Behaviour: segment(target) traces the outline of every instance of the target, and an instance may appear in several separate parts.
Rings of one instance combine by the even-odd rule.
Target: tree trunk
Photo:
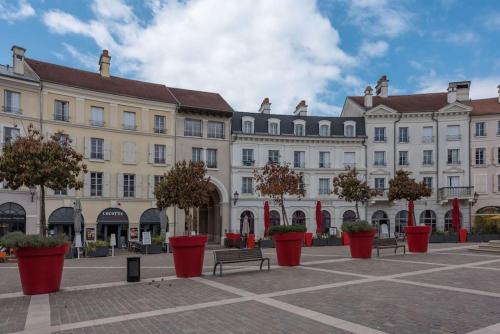
[[[356,216],[356,220],[359,221],[360,219],[359,210],[358,203],[356,200],[355,204]]]
[[[40,188],[40,235],[45,236],[47,235],[46,219],[45,212],[45,189],[43,185],[41,185]]]
[[[185,223],[187,226],[188,232],[188,236],[190,236],[192,231],[191,218],[190,214],[190,210],[188,209],[186,209],[184,210],[185,214]]]
[[[286,214],[286,210],[284,205],[284,201],[283,194],[281,196],[281,208],[282,212],[283,220],[284,225],[289,225],[289,222]]]

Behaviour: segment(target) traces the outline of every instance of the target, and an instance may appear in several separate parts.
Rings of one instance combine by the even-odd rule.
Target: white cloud
[[[461,31],[463,32],[455,31],[444,31],[442,32],[435,33],[436,37],[440,38],[449,43],[457,45],[463,45],[476,43],[480,40],[480,36],[476,33],[472,31]]]
[[[98,64],[98,60],[97,56],[87,53],[83,53],[81,52],[76,48],[74,46],[67,43],[63,43],[63,46],[68,53],[75,59],[84,66],[89,69],[94,70],[97,68]]]
[[[347,54],[339,47],[340,39],[338,33],[327,18],[321,15],[314,1],[298,2],[287,0],[267,1],[244,0],[223,2],[215,0],[184,1],[174,0],[163,2],[152,0],[148,2],[152,18],[149,22],[139,22],[132,9],[122,2],[113,0],[119,10],[115,11],[102,1],[95,1],[92,6],[95,17],[87,22],[55,9],[44,14],[44,21],[53,33],[82,35],[93,39],[99,47],[109,49],[112,57],[111,72],[134,70],[139,78],[172,86],[220,92],[236,109],[248,111],[257,110],[262,98],[269,96],[273,105],[273,112],[290,113],[300,99],[306,99],[313,112],[316,105],[324,111],[326,101],[320,96],[331,82],[346,82],[357,84],[355,77],[348,75],[347,71],[356,65],[357,58]]]
[[[0,0],[0,19],[4,20],[11,23],[22,20],[35,15],[35,11],[31,5],[25,0],[18,0],[16,4],[12,4],[14,3],[4,0]]]
[[[420,81],[417,85],[418,89],[417,93],[438,92],[445,92],[447,89],[450,81],[471,80],[470,98],[473,99],[489,98],[498,96],[497,87],[500,83],[500,77],[496,77],[492,76],[488,77],[474,77],[469,79],[467,78],[447,79],[437,76],[435,71],[431,70],[429,73],[420,77]]]
[[[360,48],[360,54],[361,56],[365,56],[371,58],[376,58],[385,56],[389,48],[389,46],[387,42],[383,41],[378,41],[373,42],[365,41],[363,42]]]
[[[500,29],[500,12],[494,12],[481,18],[482,22],[483,20],[483,24],[486,28],[495,29]]]

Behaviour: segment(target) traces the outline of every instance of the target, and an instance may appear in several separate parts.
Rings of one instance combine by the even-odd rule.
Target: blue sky
[[[264,97],[270,97],[273,112],[290,113],[299,100],[306,99],[313,114],[338,114],[346,95],[361,95],[366,85],[374,85],[379,76],[386,73],[390,81],[389,94],[402,94],[445,90],[449,81],[472,80],[472,98],[495,97],[500,80],[500,3],[496,0],[461,1],[457,0],[420,1],[416,0],[355,0],[351,1],[249,0],[230,1],[212,0],[181,1],[171,0],[97,0],[93,1],[33,0],[0,0],[0,63],[11,63],[10,47],[14,44],[25,46],[29,57],[97,72],[97,57],[103,48],[109,49],[112,57],[111,74],[167,84],[171,86],[220,92],[236,110],[256,111]]]

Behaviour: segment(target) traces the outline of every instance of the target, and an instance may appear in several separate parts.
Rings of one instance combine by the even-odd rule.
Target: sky
[[[362,95],[367,84],[374,87],[380,75],[388,75],[390,95],[445,91],[450,81],[471,80],[471,98],[497,97],[497,87],[500,83],[500,2],[496,0],[351,0],[234,0],[0,0],[0,64],[11,63],[11,45],[20,45],[27,49],[27,57],[97,72],[100,51],[107,48],[111,54],[111,75],[161,83],[168,86],[218,92],[238,111],[257,112],[264,97],[269,97],[272,104],[272,113],[292,113],[299,100],[306,100],[312,115],[338,115],[347,95]]]

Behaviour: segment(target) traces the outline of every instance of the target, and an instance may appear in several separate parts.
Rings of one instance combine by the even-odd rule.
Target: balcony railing
[[[60,121],[69,122],[70,117],[68,116],[70,115],[65,114],[61,114],[55,113],[53,116],[54,120]]]
[[[136,131],[137,129],[137,125],[129,124],[123,124],[123,129],[126,130]]]
[[[388,164],[384,161],[374,161],[374,166],[385,166]]]
[[[399,137],[398,140],[399,143],[409,143],[409,137]]]
[[[91,126],[102,127],[104,126],[105,122],[101,120],[90,120],[90,122]]]
[[[447,163],[447,165],[460,165],[461,163],[461,161],[459,160],[448,160]]]
[[[452,141],[457,140],[461,140],[461,134],[457,134],[455,135],[447,135],[447,140]]]
[[[242,163],[243,166],[254,166],[255,162],[255,160],[251,160],[250,159],[246,160],[243,160]]]
[[[450,200],[454,198],[465,199],[473,198],[474,194],[474,187],[470,186],[466,187],[444,187],[439,189],[439,198],[441,201]]]
[[[423,161],[423,166],[427,166],[426,167],[430,166],[434,166],[434,162],[432,161]]]
[[[17,107],[7,106],[3,106],[2,109],[3,112],[15,114],[22,114],[22,109]]]
[[[422,139],[422,143],[433,143],[435,139],[435,137],[433,136],[423,136]]]
[[[382,143],[387,141],[387,137],[374,137],[374,140],[372,140],[376,143]]]
[[[330,168],[331,166],[332,165],[328,162],[320,162],[319,164],[319,168]]]
[[[167,130],[166,132],[166,128],[162,127],[162,128],[155,127],[154,129],[154,133],[161,134],[166,134]]]
[[[156,164],[166,164],[166,159],[164,157],[162,158],[155,157],[154,162]]]

